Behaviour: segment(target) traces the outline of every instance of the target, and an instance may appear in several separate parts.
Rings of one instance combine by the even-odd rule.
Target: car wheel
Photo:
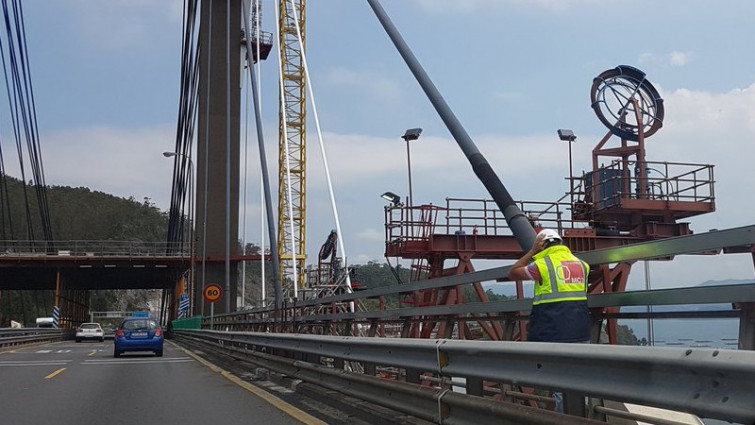
[[[77,343],[80,343],[81,341],[81,339],[77,339],[79,338],[75,339],[76,344]]]
[[[159,351],[155,351],[155,355],[158,357],[163,357],[163,351],[161,350]]]
[[[119,351],[115,350],[114,351],[114,358],[116,358],[120,357],[121,353]]]
[[[100,338],[100,341],[101,343],[104,342],[104,338]]]

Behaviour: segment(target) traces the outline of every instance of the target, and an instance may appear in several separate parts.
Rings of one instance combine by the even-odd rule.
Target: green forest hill
[[[53,240],[102,240],[127,241],[165,242],[167,238],[168,213],[160,210],[147,197],[140,202],[132,197],[125,199],[84,187],[50,186],[46,190]],[[35,190],[31,185],[26,185],[26,196],[22,181],[0,174],[0,240],[29,240],[31,236],[39,240],[44,239]],[[52,291],[35,291],[4,291],[0,300],[0,328],[4,317],[29,323],[39,316],[49,316],[52,309]],[[360,265],[352,265],[354,279],[367,288],[395,285],[410,281],[410,271],[405,268],[395,268],[386,263],[370,262]],[[118,291],[91,291],[91,309],[95,311],[119,310],[130,311],[143,309],[153,293],[145,290]],[[253,306],[260,296],[261,265],[257,262],[247,262],[245,304]],[[626,344],[641,344],[628,327],[620,326],[620,342]],[[273,293],[271,269],[272,265],[268,262],[266,266],[266,287],[268,295]],[[470,303],[480,300],[469,286],[464,292],[465,297]],[[253,244],[247,244],[247,254],[259,254],[260,248]],[[507,298],[487,290],[487,297],[493,301]],[[396,308],[399,304],[397,299],[389,300],[389,307]],[[30,208],[27,212],[25,199],[29,199]]]

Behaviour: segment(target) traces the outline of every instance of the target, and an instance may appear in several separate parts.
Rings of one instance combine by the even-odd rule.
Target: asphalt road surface
[[[50,425],[185,424],[255,424],[278,425],[323,423],[277,399],[258,393],[245,382],[210,368],[171,343],[166,342],[164,357],[158,358],[151,353],[126,353],[120,358],[113,358],[113,341],[108,339],[104,342],[61,342],[0,352],[0,425]]]

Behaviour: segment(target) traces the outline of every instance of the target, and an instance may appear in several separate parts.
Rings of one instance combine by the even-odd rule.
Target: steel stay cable
[[[266,306],[266,282],[265,275],[266,261],[264,257],[265,249],[265,235],[266,213],[266,208],[264,192],[264,177],[260,175],[260,205],[262,206],[260,214],[260,251],[262,258],[260,262],[261,268],[260,274],[261,290],[261,298],[262,306]],[[255,0],[255,5],[256,11],[255,15],[256,19],[256,26],[258,33],[256,40],[256,50],[257,56],[256,61],[257,65],[261,63],[260,43],[261,28],[260,17],[260,0]],[[261,86],[262,88],[261,65],[260,69],[256,76],[258,98],[257,105],[262,116],[262,99]],[[260,167],[260,174],[263,172],[262,167]]]
[[[196,19],[197,1],[193,0],[184,4],[183,40],[182,45],[180,95],[179,101],[178,120],[176,132],[175,152],[179,154],[174,160],[173,180],[169,219],[168,242],[184,241],[186,222],[185,206],[187,197],[187,181],[191,182],[191,149],[196,116],[196,107],[198,68],[198,60],[196,41]],[[188,225],[193,226],[194,222]]]
[[[13,25],[11,21],[7,1],[3,0],[3,12],[8,44],[8,56],[13,84],[13,90],[11,94],[8,70],[4,53],[2,58],[11,115],[19,162],[19,166],[22,176],[27,222],[27,231],[30,239],[34,239],[34,233],[28,193],[26,183],[26,175],[20,129],[23,121],[23,131],[29,156],[29,163],[34,181],[40,220],[40,226],[46,239],[51,240],[52,236],[41,155],[41,150],[38,138],[38,130],[29,63],[22,8],[20,2],[13,2]],[[15,38],[13,29],[15,27]],[[19,64],[21,69],[19,74]]]
[[[34,158],[32,162],[35,172],[36,189],[41,218],[43,232],[45,236],[46,240],[52,240],[52,229],[49,212],[43,163],[39,141],[39,134],[31,72],[28,56],[28,47],[26,39],[25,25],[23,17],[23,9],[19,0],[16,7],[14,7],[18,41],[20,47],[21,63],[23,70],[27,103],[29,108],[30,130],[31,137],[29,141],[29,148]]]

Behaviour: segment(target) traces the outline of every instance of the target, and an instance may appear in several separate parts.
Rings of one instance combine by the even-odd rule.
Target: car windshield
[[[100,327],[98,324],[94,323],[85,323],[81,325],[81,329],[99,329]]]
[[[146,320],[134,320],[124,321],[122,325],[122,329],[127,330],[150,330],[157,329],[157,324],[154,320],[150,320],[144,319]]]

